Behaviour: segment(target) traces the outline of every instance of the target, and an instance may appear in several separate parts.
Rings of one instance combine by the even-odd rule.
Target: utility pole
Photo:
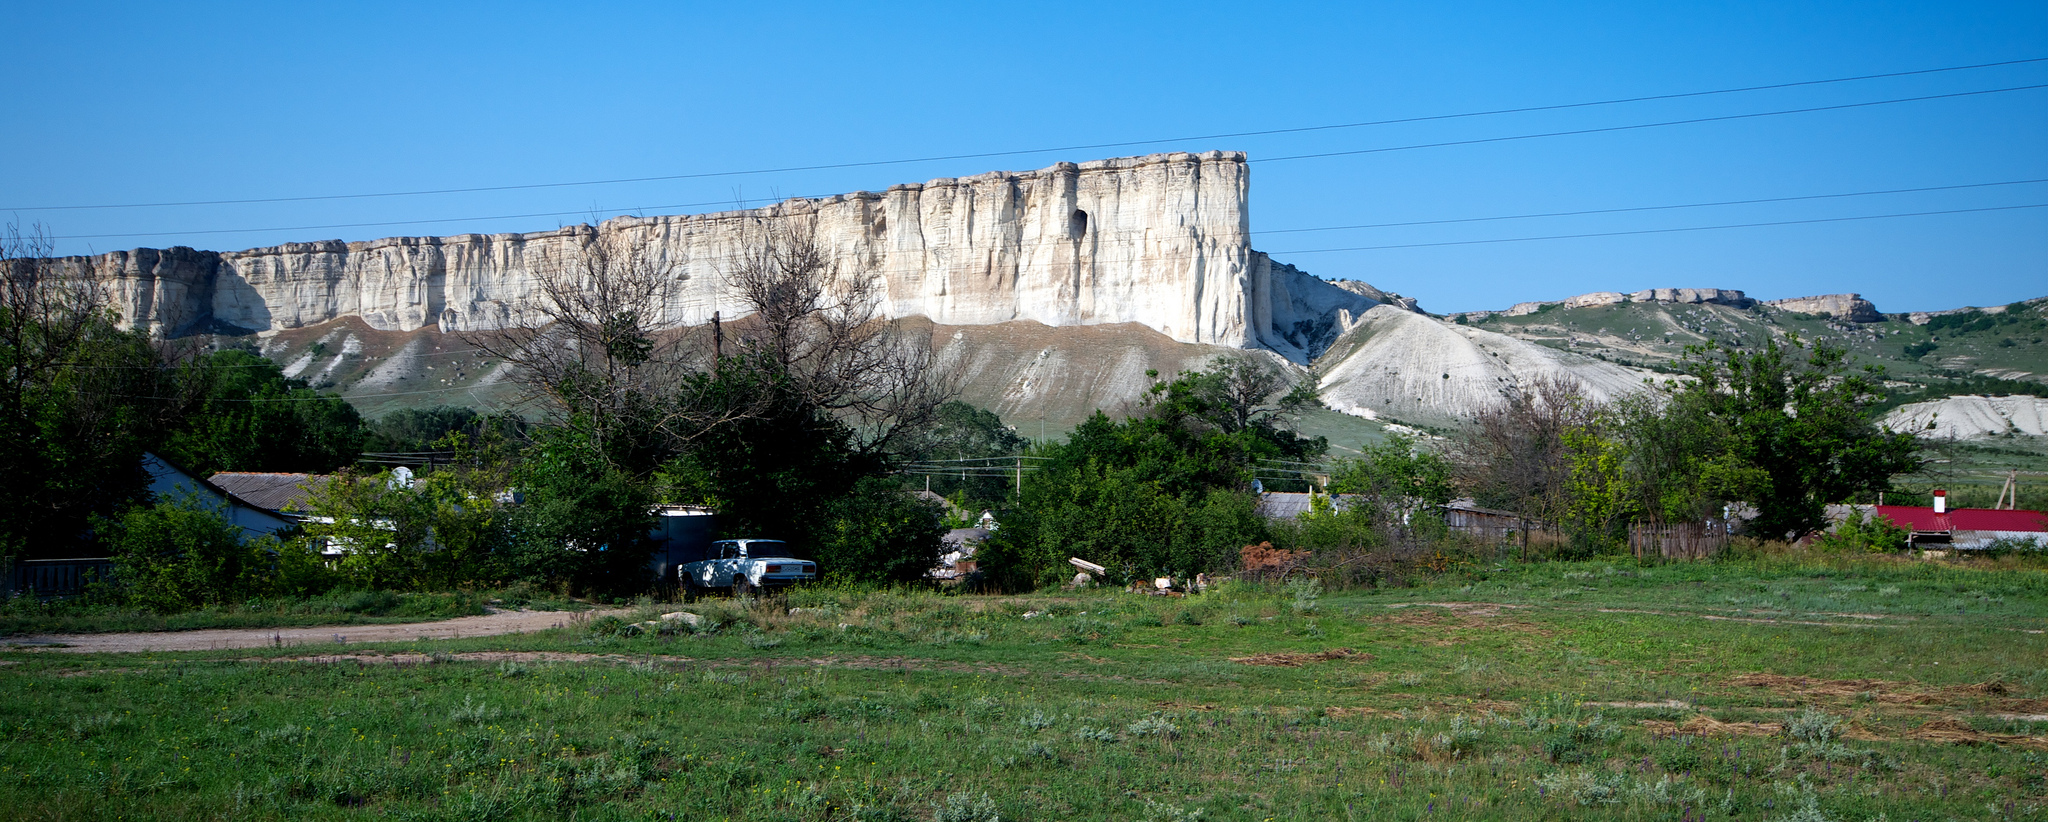
[[[1016,493],[1021,497],[1021,484],[1022,462],[1022,457],[1021,455],[1016,458],[1015,489]]]

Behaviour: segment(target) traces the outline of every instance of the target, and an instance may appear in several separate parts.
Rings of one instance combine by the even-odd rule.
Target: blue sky
[[[45,206],[287,197],[525,184],[912,158],[1346,123],[1674,93],[2048,57],[2048,4],[2035,2],[1226,4],[577,4],[14,4],[0,64],[10,95],[0,140],[0,219],[46,224],[66,254],[172,244],[226,250],[319,239],[534,230],[624,213],[712,211],[743,198],[876,190],[895,183],[1163,150],[1237,149],[1251,153],[1255,245],[1318,275],[1368,280],[1442,313],[1597,291],[1672,286],[1739,288],[1763,299],[1857,290],[1890,312],[1994,304],[2048,294],[2048,208],[1703,231],[1354,251],[1323,250],[2048,204],[2048,183],[1781,203],[1361,230],[1271,233],[1293,229],[1787,197],[2048,178],[2048,88],[1597,134],[1284,161],[1265,158],[1605,127],[2048,84],[2048,62],[1708,97],[1387,126],[803,172],[465,194],[158,208],[41,210]],[[323,228],[340,224],[432,220],[412,225]]]

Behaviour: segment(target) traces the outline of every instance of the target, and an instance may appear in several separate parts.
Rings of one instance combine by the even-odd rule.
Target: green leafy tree
[[[1141,415],[1116,423],[1100,412],[1075,429],[1066,443],[1040,446],[1040,469],[1026,477],[1021,500],[1004,515],[1002,530],[983,551],[983,565],[997,584],[1017,589],[1062,579],[1065,558],[1076,555],[1108,567],[1119,581],[1161,573],[1187,575],[1229,566],[1242,546],[1259,542],[1266,536],[1266,523],[1255,513],[1256,497],[1251,490],[1254,466],[1264,459],[1307,460],[1324,452],[1324,440],[1302,438],[1284,428],[1277,404],[1253,404],[1229,399],[1235,364],[1226,362],[1211,371],[1186,373],[1151,386]]]
[[[100,285],[63,270],[53,261],[49,240],[36,235],[25,237],[10,224],[0,236],[0,467],[0,493],[8,502],[0,511],[0,556],[77,556],[93,515],[114,516],[148,499],[140,457],[165,428],[172,384],[145,330],[120,328]]]
[[[432,501],[389,470],[367,475],[353,471],[343,471],[314,491],[309,502],[311,516],[302,527],[312,546],[342,553],[336,570],[350,585],[365,589],[409,589],[421,587],[430,580],[427,555],[432,531]]]
[[[1378,518],[1447,503],[1455,496],[1452,463],[1442,455],[1420,446],[1414,438],[1396,434],[1379,444],[1366,447],[1359,457],[1338,459],[1333,466],[1328,489],[1330,493],[1354,496],[1355,504]]]
[[[837,582],[901,582],[918,580],[936,565],[943,549],[939,506],[904,493],[896,483],[884,478],[872,477],[862,480],[853,492],[834,501],[827,513],[826,524],[816,538],[817,553],[826,579]]]
[[[1688,465],[1697,479],[1692,495],[1748,503],[1758,514],[1746,527],[1762,537],[1798,539],[1825,526],[1825,505],[1890,490],[1892,477],[1919,468],[1913,434],[1879,429],[1870,413],[1882,400],[1882,370],[1871,366],[1858,373],[1849,371],[1845,349],[1824,344],[1809,346],[1794,336],[1782,343],[1774,339],[1753,352],[1710,346],[1690,352],[1685,370],[1691,381],[1672,387],[1669,423],[1696,432],[1686,438],[1701,450],[1660,456],[1660,463]]]
[[[218,471],[267,471],[324,473],[352,463],[361,450],[366,435],[359,413],[340,396],[313,391],[301,380],[286,378],[276,363],[248,351],[229,349],[201,356],[175,369],[181,398],[177,421],[160,447],[165,456],[202,476]]]

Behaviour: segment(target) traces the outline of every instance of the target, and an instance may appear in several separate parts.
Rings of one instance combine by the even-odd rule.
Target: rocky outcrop
[[[1502,313],[1508,316],[1522,316],[1535,313],[1548,306],[1561,306],[1565,308],[1595,307],[1635,302],[1640,303],[1654,302],[1688,304],[1713,304],[1745,309],[1757,303],[1739,290],[1696,288],[1658,288],[1638,291],[1629,294],[1607,291],[1582,294],[1559,301],[1541,301],[1517,303]],[[1467,312],[1468,318],[1492,312]]]
[[[626,217],[548,232],[304,243],[234,252],[147,249],[67,259],[65,265],[108,284],[125,319],[171,335],[208,330],[275,331],[356,316],[375,329],[466,331],[533,322],[534,271],[552,258],[572,257],[597,238],[624,238],[672,267],[682,286],[665,315],[671,325],[700,324],[717,311],[730,318],[743,310],[721,277],[720,266],[763,221],[814,218],[820,237],[852,259],[871,259],[888,317],[925,317],[944,325],[978,325],[1027,320],[1053,326],[1138,323],[1178,341],[1236,347],[1270,347],[1302,360],[1335,336],[1308,315],[1327,308],[1332,329],[1341,323],[1336,310],[1360,313],[1379,302],[1269,261],[1249,246],[1248,170],[1243,153],[1210,151],[1061,164],[1033,172],[997,172],[709,215]]]
[[[2037,436],[2048,435],[2048,398],[2021,396],[1992,397],[1965,395],[1905,405],[1890,411],[1880,423],[1894,431],[1912,432],[1923,437],[1943,439],[1974,439],[2011,434]]]
[[[1788,311],[1810,314],[1824,315],[1860,323],[1879,322],[1885,319],[1872,303],[1862,298],[1857,293],[1814,296],[1767,301],[1765,304]]]

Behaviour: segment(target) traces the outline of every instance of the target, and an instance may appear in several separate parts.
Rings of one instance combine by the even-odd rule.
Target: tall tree
[[[1846,349],[1789,337],[1782,343],[1773,339],[1757,350],[1747,351],[1710,346],[1690,352],[1685,370],[1690,381],[1674,387],[1668,413],[1680,427],[1712,433],[1706,451],[1689,455],[1702,494],[1753,505],[1757,515],[1746,526],[1755,534],[1774,539],[1799,539],[1825,526],[1825,505],[1888,491],[1893,477],[1919,468],[1913,434],[1879,429],[1870,412],[1883,400],[1881,367],[1849,371]]]
[[[38,232],[25,235],[11,224],[0,235],[0,466],[0,493],[8,502],[0,508],[0,555],[75,556],[93,513],[113,515],[144,498],[147,482],[139,457],[164,428],[171,379],[146,333],[120,327],[103,288],[92,278],[65,269],[51,257],[51,243]]]

